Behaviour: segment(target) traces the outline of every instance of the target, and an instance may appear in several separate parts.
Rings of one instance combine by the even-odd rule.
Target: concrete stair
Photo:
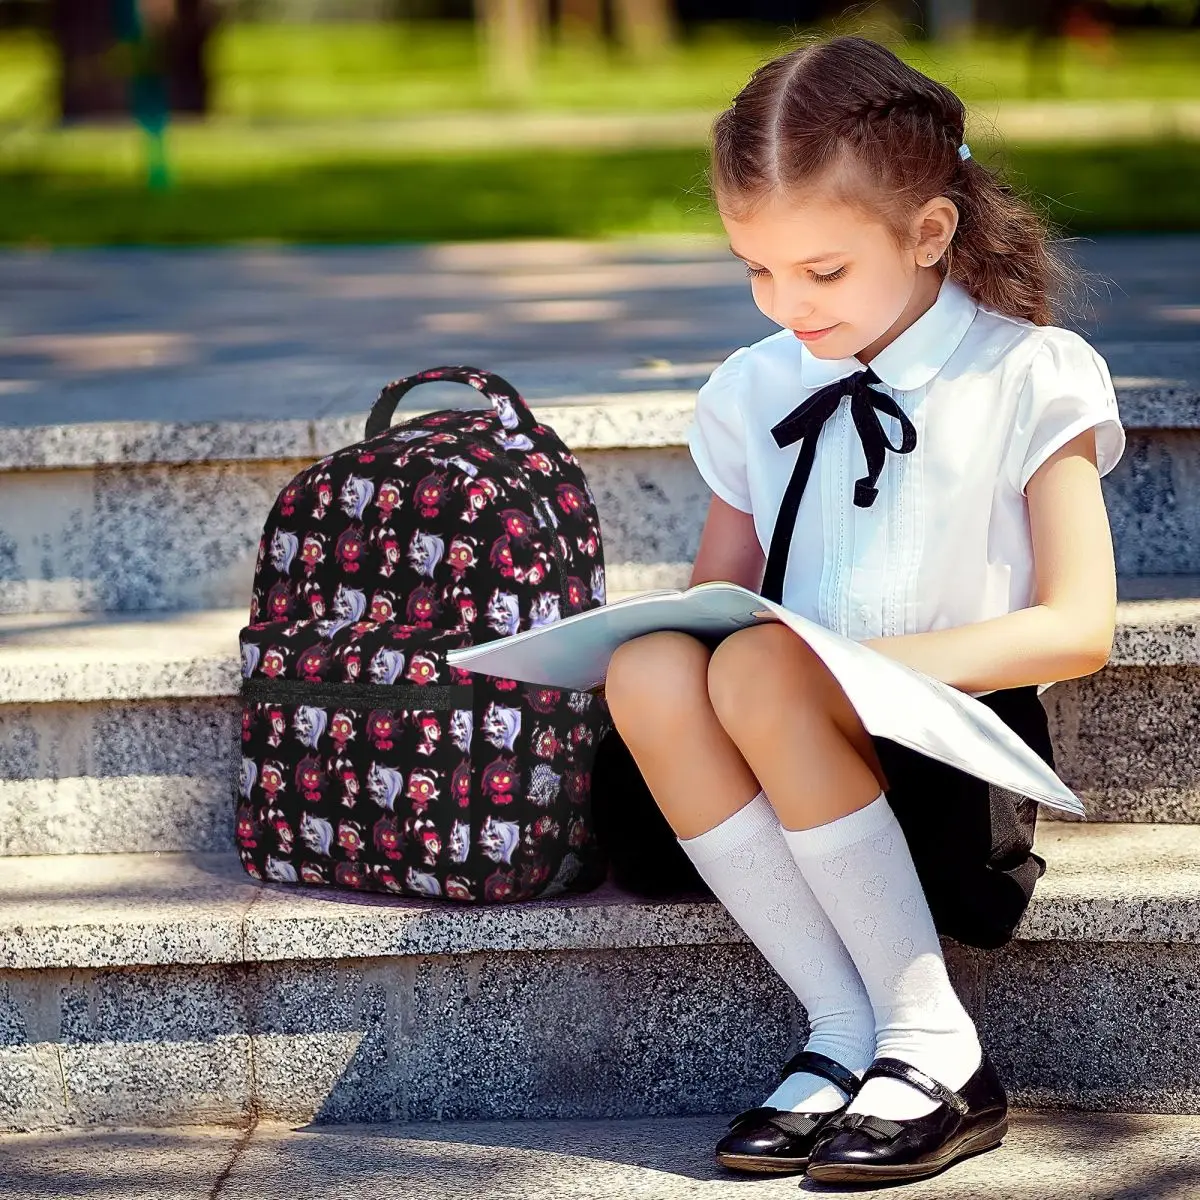
[[[784,1049],[808,1036],[804,1012],[717,901],[699,896],[647,902],[605,885],[583,896],[485,908],[262,885],[245,876],[233,852],[10,857],[0,889],[0,1078],[0,1125],[20,1130],[96,1123],[165,1125],[246,1120],[251,1114],[322,1123],[436,1120],[625,1117],[737,1111],[767,1089]],[[1200,1043],[1193,1037],[1200,972],[1200,829],[1190,826],[1047,823],[1036,842],[1051,864],[1012,944],[989,954],[944,942],[952,976],[1017,1105],[1192,1114],[1200,1110]]]
[[[379,382],[398,372],[367,356],[350,384],[341,365],[310,363],[303,378],[224,366],[180,387],[165,419],[146,380],[131,388],[126,420],[0,423],[0,1131],[38,1130],[4,1139],[21,1154],[52,1153],[67,1129],[85,1149],[94,1126],[153,1126],[162,1153],[193,1124],[245,1126],[222,1195],[257,1186],[246,1164],[282,1134],[271,1120],[348,1127],[367,1163],[385,1137],[395,1174],[368,1169],[372,1192],[405,1196],[418,1179],[456,1195],[440,1162],[455,1162],[489,1194],[556,1195],[705,1195],[732,1184],[710,1167],[717,1119],[760,1100],[781,1060],[807,1036],[806,1014],[717,902],[695,895],[650,902],[606,885],[584,896],[480,909],[260,883],[245,876],[232,849],[230,777],[236,750],[236,653],[262,521],[281,486],[312,460],[357,438]],[[1167,1154],[1194,1137],[1200,1099],[1196,1001],[1200,986],[1200,689],[1200,351],[1166,335],[1126,344],[1097,340],[1114,371],[1129,439],[1125,460],[1104,482],[1117,549],[1121,603],[1114,656],[1103,671],[1045,692],[1061,773],[1089,808],[1084,822],[1041,810],[1036,847],[1050,863],[1013,943],[989,954],[944,941],[951,973],[1019,1109],[1004,1159],[989,1154],[911,1190],[915,1196],[1186,1195],[1196,1180]],[[421,360],[495,362],[580,455],[601,509],[610,595],[686,583],[708,497],[682,441],[697,386],[718,359],[698,333],[673,360],[617,369],[600,355],[511,367],[491,354],[421,353]],[[1077,1138],[1111,1130],[1112,1141],[1097,1149],[1113,1186],[1097,1190],[1071,1157]],[[693,288],[711,327],[723,292],[683,261],[673,287]],[[260,418],[213,386],[262,384]],[[78,415],[111,415],[111,391],[75,392]],[[429,409],[471,403],[475,397],[461,387],[427,397]],[[562,1135],[569,1144],[569,1185],[548,1165]],[[287,392],[299,381],[313,390],[297,416]],[[797,1182],[736,1180],[765,1194]]]
[[[237,634],[248,618],[245,607],[233,609],[113,614],[44,613],[0,615],[0,855],[222,850],[233,844],[230,780],[239,742]],[[1200,578],[1175,576],[1122,580],[1122,588],[1142,597],[1120,601],[1118,632],[1109,666],[1092,677],[1060,682],[1044,693],[1062,777],[1082,798],[1092,821],[1181,822],[1200,820],[1200,784],[1195,767],[1200,719]],[[1040,820],[1076,819],[1043,807]]]

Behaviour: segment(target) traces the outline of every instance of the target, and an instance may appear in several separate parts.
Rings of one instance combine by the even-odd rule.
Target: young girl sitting
[[[731,353],[700,390],[688,446],[713,495],[690,582],[724,578],[766,593],[777,583],[785,606],[980,698],[1050,762],[1041,689],[1101,669],[1110,655],[1115,625],[1115,562],[1100,480],[1120,459],[1125,440],[1106,363],[1079,335],[1052,324],[1051,296],[1067,278],[1037,219],[963,144],[965,108],[955,95],[871,41],[848,36],[798,48],[760,67],[713,126],[712,189],[734,255],[746,262],[755,303],[781,331]],[[820,1181],[875,1182],[929,1175],[968,1154],[998,1146],[1007,1129],[1007,1095],[947,974],[939,933],[995,947],[1009,938],[1045,861],[1023,848],[1004,873],[985,861],[994,844],[985,782],[869,733],[822,662],[788,627],[774,622],[738,631],[714,646],[674,631],[628,641],[613,658],[604,689],[615,725],[695,869],[806,1008],[811,1033],[762,1104],[737,1117],[717,1146],[718,1161],[741,1170],[804,1171]],[[790,545],[769,555],[777,518],[795,522]]]

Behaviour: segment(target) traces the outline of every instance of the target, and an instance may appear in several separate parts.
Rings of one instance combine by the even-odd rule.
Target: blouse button
[[[865,605],[861,605],[858,610],[858,615],[863,620],[867,620],[871,614],[871,610],[869,606]]]

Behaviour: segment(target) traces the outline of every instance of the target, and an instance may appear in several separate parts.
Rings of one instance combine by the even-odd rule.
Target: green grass
[[[418,153],[405,146],[398,115],[491,108],[469,25],[410,24],[389,26],[226,26],[212,44],[216,118],[200,125],[174,124],[168,139],[175,186],[165,194],[149,194],[144,183],[144,140],[130,127],[56,129],[52,121],[53,74],[46,46],[33,36],[0,36],[0,243],[53,245],[199,243],[257,240],[336,242],[590,235],[718,229],[704,192],[704,149],[556,150],[518,147]],[[1200,146],[1198,142],[1122,139],[1057,145],[1009,143],[1006,155],[1017,181],[1044,198],[1049,214],[1069,231],[1200,229]],[[698,29],[657,68],[635,68],[615,57],[548,51],[529,107],[549,109],[662,110],[681,107],[714,109],[725,103],[756,64],[785,46],[788,31],[725,25]],[[1199,33],[1122,38],[1106,63],[1082,47],[1065,47],[1062,76],[1065,99],[1200,98]],[[1026,96],[1025,45],[1011,41],[932,47],[912,42],[900,52],[984,106]],[[987,155],[986,137],[971,137],[976,156]]]
[[[704,151],[661,149],[613,153],[534,150],[515,150],[465,156],[327,157],[263,163],[250,160],[209,173],[184,162],[171,192],[147,193],[137,170],[136,142],[131,140],[127,156],[110,159],[104,167],[51,174],[36,171],[0,173],[0,242],[23,245],[222,243],[263,240],[328,243],[538,236],[593,237],[641,232],[720,231],[704,192]],[[1200,229],[1200,148],[1196,143],[1009,149],[1015,181],[1047,198],[1048,214],[1070,232]]]
[[[406,22],[385,25],[351,24],[322,26],[227,24],[219,28],[209,48],[216,114],[251,120],[345,117],[385,117],[437,110],[495,108],[499,102],[487,90],[473,28],[467,23]],[[1200,98],[1200,31],[1126,34],[1103,51],[1073,42],[1061,45],[1060,89],[1031,80],[1028,41],[1023,38],[976,40],[961,44],[897,43],[897,52],[923,70],[955,87],[967,102],[992,102],[1038,95],[1071,99]],[[655,67],[639,67],[614,52],[595,53],[550,46],[544,50],[528,107],[635,110],[722,106],[758,64],[786,47],[793,35],[787,28],[723,23],[689,30],[682,44]],[[31,34],[0,34],[0,123],[50,121],[54,111],[54,63],[49,45]]]

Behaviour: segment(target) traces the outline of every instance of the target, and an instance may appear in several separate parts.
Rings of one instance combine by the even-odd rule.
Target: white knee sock
[[[844,945],[795,863],[782,836],[778,816],[761,790],[747,805],[710,830],[690,839],[677,839],[706,883],[805,1007],[811,1028],[805,1048],[827,1055],[860,1076],[874,1055],[874,1018],[869,997]],[[793,1072],[761,1104],[789,1111],[827,1112],[844,1106],[848,1096],[826,1079],[806,1072]]]
[[[980,1066],[982,1051],[974,1025],[950,983],[935,926],[902,829],[883,793],[864,807],[831,822],[808,829],[782,829],[782,835],[804,875],[838,931],[862,977],[875,1012],[876,1056],[895,1057],[910,1063],[953,1090],[962,1086]],[[873,1078],[865,1083],[849,1109],[899,1121],[932,1112],[938,1103],[905,1082],[889,1078]]]

